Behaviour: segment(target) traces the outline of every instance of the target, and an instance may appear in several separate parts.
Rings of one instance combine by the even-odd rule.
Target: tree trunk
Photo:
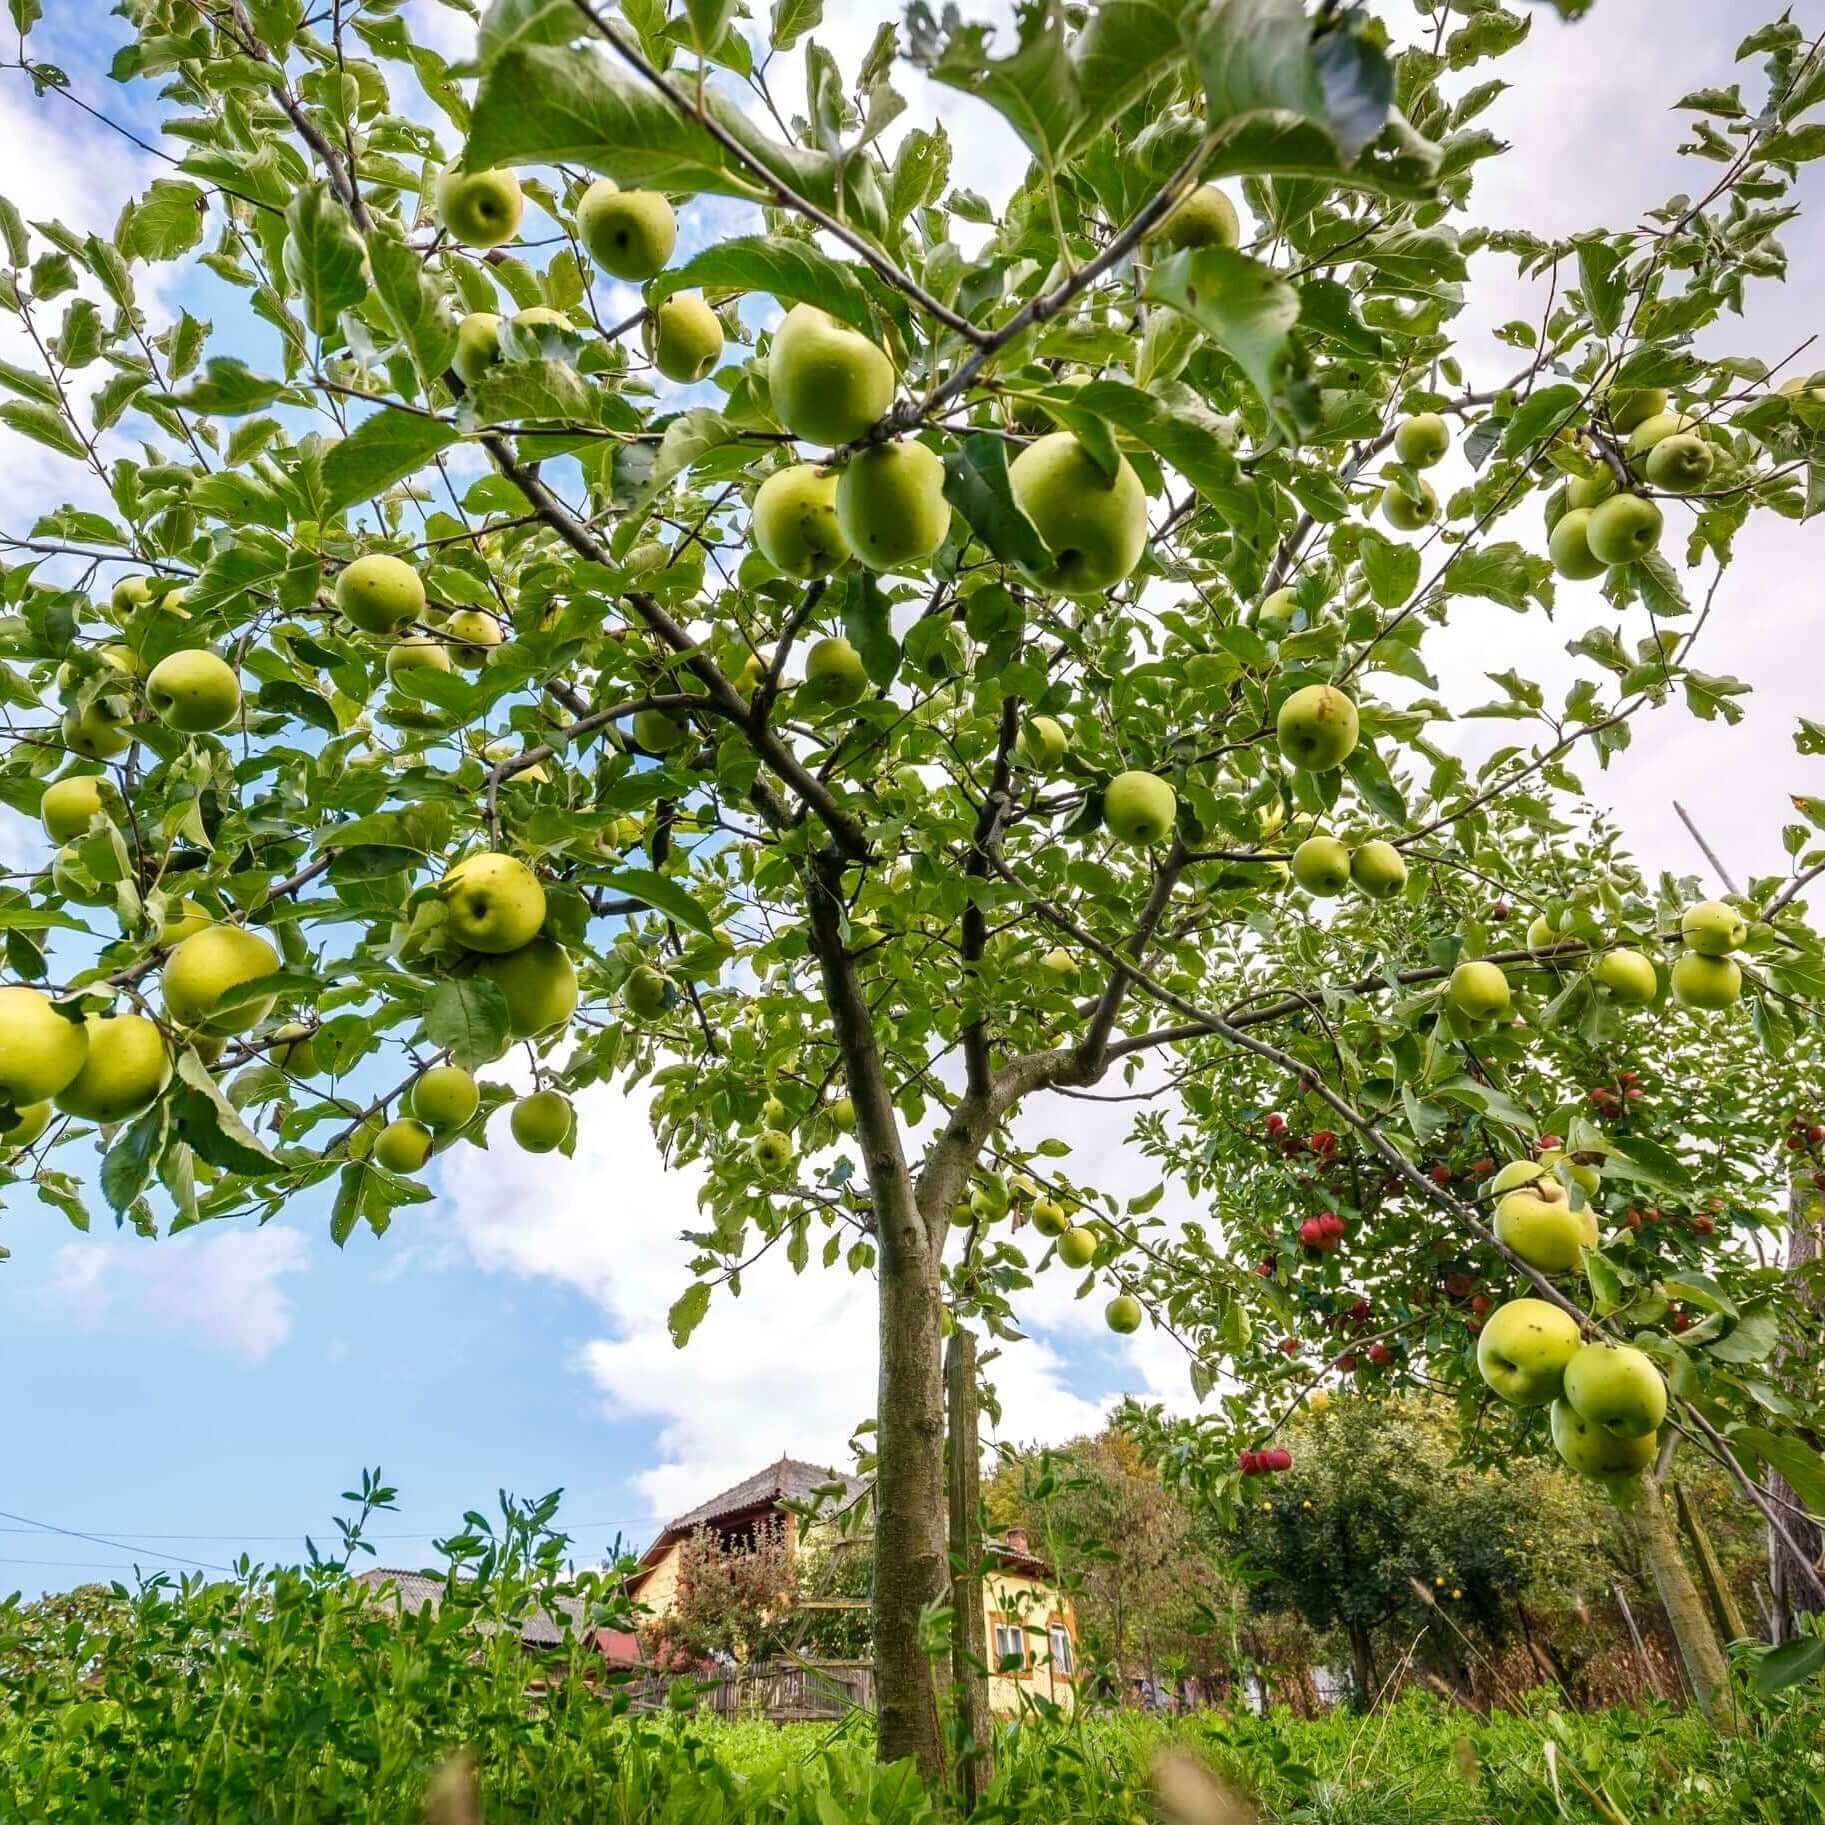
[[[1703,1715],[1717,1728],[1733,1728],[1736,1712],[1729,1684],[1728,1665],[1699,1590],[1682,1553],[1657,1473],[1643,1474],[1636,1506],[1623,1512],[1665,1610],[1688,1683]]]
[[[963,1740],[957,1775],[963,1813],[971,1813],[993,1779],[993,1745],[985,1670],[989,1654],[981,1574],[980,1471],[975,1338],[960,1326],[950,1338],[945,1362],[949,1431],[947,1459],[953,1619],[952,1646],[953,1691]]]
[[[1683,1485],[1674,1484],[1675,1511],[1697,1562],[1705,1594],[1721,1640],[1725,1643],[1748,1639],[1749,1632],[1699,1511]]]
[[[1807,1555],[1814,1569],[1820,1565],[1825,1543],[1819,1528],[1795,1513],[1793,1507],[1780,1510],[1791,1545],[1769,1529],[1768,1553],[1775,1645],[1794,1637],[1798,1616],[1818,1613],[1822,1606],[1817,1584],[1807,1576],[1800,1554]],[[1825,1201],[1796,1178],[1790,1184],[1789,1217],[1786,1264],[1790,1275],[1818,1256],[1825,1219]],[[1816,1353],[1816,1343],[1787,1339],[1775,1360],[1776,1371],[1805,1374],[1807,1359]],[[1778,1473],[1770,1472],[1766,1491],[1774,1502],[1798,1504],[1792,1487]],[[1811,1372],[1816,1376],[1820,1367],[1814,1359]]]
[[[1376,1681],[1371,1638],[1368,1629],[1360,1625],[1351,1624],[1347,1631],[1351,1651],[1353,1680],[1357,1691],[1359,1709],[1366,1712],[1373,1708],[1376,1694]]]

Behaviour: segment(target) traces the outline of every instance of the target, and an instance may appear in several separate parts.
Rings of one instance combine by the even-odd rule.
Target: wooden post
[[[1749,1639],[1749,1631],[1697,1508],[1689,1498],[1683,1485],[1675,1484],[1674,1488],[1677,1516],[1697,1559],[1702,1584],[1722,1640],[1728,1642]]]
[[[1818,1586],[1801,1554],[1808,1555],[1816,1572],[1825,1540],[1820,1529],[1788,1508],[1781,1510],[1788,1539],[1784,1541],[1769,1528],[1768,1553],[1774,1645],[1794,1637],[1797,1616],[1820,1610]],[[1796,1175],[1791,1179],[1786,1264],[1791,1277],[1819,1255],[1825,1224],[1825,1196],[1813,1191]],[[1815,1377],[1821,1372],[1817,1344],[1791,1338],[1784,1340],[1774,1359],[1774,1368],[1783,1375],[1804,1377],[1808,1370]],[[1775,1501],[1797,1504],[1794,1491],[1784,1478],[1772,1470],[1768,1473],[1767,1492]]]
[[[1612,1579],[1610,1585],[1611,1594],[1625,1623],[1630,1638],[1639,1674],[1648,1696],[1660,1696],[1659,1686],[1641,1634],[1626,1596],[1618,1580]]]
[[[1666,1474],[1670,1453],[1664,1444],[1660,1465],[1643,1473],[1635,1505],[1623,1512],[1663,1606],[1678,1651],[1680,1667],[1701,1712],[1714,1727],[1726,1730],[1737,1727],[1727,1661],[1701,1595],[1683,1556],[1677,1532],[1668,1516],[1661,1478]]]
[[[947,1471],[951,1573],[953,1691],[964,1740],[957,1767],[961,1806],[967,1815],[993,1780],[993,1742],[987,1690],[988,1639],[981,1569],[983,1549],[980,1525],[980,1466],[976,1348],[973,1333],[958,1325],[948,1342],[945,1371],[948,1430]]]

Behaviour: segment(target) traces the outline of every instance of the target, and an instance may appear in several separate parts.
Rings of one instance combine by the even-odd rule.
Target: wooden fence
[[[702,1708],[727,1719],[761,1719],[777,1723],[800,1721],[838,1721],[854,1710],[872,1710],[874,1702],[873,1663],[865,1660],[825,1661],[790,1660],[733,1668],[719,1675],[697,1675],[696,1688]],[[648,1674],[631,1695],[634,1709],[656,1710],[664,1706],[670,1681]]]

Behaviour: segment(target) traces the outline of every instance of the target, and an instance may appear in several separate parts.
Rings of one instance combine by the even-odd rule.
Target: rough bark
[[[1721,1640],[1726,1643],[1748,1639],[1748,1629],[1698,1508],[1683,1485],[1674,1484],[1675,1507],[1680,1525],[1690,1544],[1707,1600]]]
[[[1768,1555],[1774,1644],[1793,1638],[1798,1617],[1825,1609],[1816,1581],[1806,1575],[1806,1557],[1814,1569],[1820,1567],[1825,1541],[1820,1529],[1794,1512],[1798,1502],[1792,1487],[1778,1473],[1770,1472],[1766,1491],[1774,1502],[1795,1505],[1781,1508],[1787,1538],[1769,1528]],[[1786,1266],[1791,1276],[1819,1255],[1825,1218],[1825,1202],[1796,1178],[1790,1188]],[[1820,1373],[1816,1344],[1789,1340],[1776,1358],[1776,1367],[1785,1374]]]
[[[975,1340],[971,1333],[959,1327],[949,1341],[945,1363],[949,1432],[947,1460],[951,1565],[952,1637],[952,1690],[963,1740],[957,1769],[960,1806],[966,1814],[971,1813],[993,1779],[993,1742],[987,1691],[988,1640],[980,1567],[983,1547],[980,1524],[980,1458]]]
[[[1358,1708],[1365,1712],[1373,1708],[1376,1694],[1376,1679],[1371,1638],[1368,1629],[1360,1625],[1350,1625],[1347,1630],[1351,1653],[1353,1681],[1356,1689]]]
[[[1638,1502],[1625,1512],[1626,1523],[1654,1583],[1668,1621],[1690,1689],[1703,1715],[1717,1728],[1733,1728],[1736,1711],[1729,1683],[1728,1664],[1698,1587],[1687,1564],[1667,1507],[1659,1476],[1649,1472],[1642,1477]]]

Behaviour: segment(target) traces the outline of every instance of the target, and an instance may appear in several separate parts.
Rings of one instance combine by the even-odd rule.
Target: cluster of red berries
[[[1790,1122],[1786,1145],[1791,1152],[1809,1154],[1816,1165],[1810,1176],[1813,1187],[1825,1192],[1825,1125],[1814,1119],[1797,1115]]]
[[[1240,1473],[1246,1476],[1284,1472],[1292,1467],[1292,1456],[1285,1447],[1267,1447],[1258,1450],[1244,1449],[1237,1453],[1237,1467]]]
[[[1298,1227],[1297,1236],[1301,1246],[1320,1253],[1333,1253],[1342,1241],[1345,1231],[1344,1223],[1336,1211],[1325,1211],[1319,1215],[1305,1219]]]
[[[1600,1085],[1591,1087],[1587,1094],[1589,1103],[1597,1110],[1604,1113],[1621,1113],[1629,1104],[1640,1100],[1643,1093],[1640,1087],[1638,1074],[1632,1071],[1622,1071],[1617,1074],[1616,1087]]]

